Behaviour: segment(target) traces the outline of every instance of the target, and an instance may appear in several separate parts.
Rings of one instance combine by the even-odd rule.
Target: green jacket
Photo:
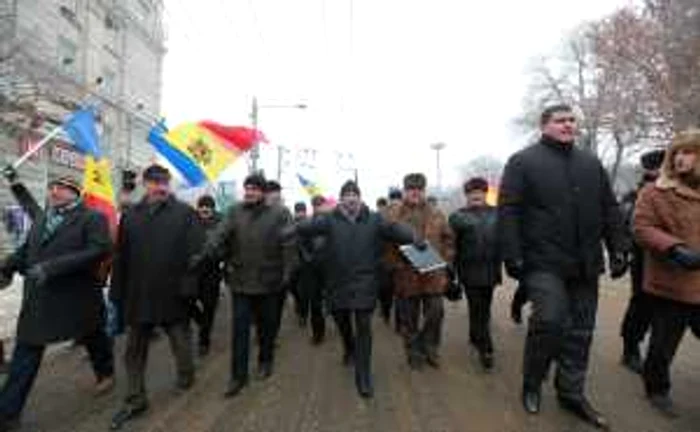
[[[298,260],[297,251],[294,240],[287,235],[292,223],[292,217],[289,211],[281,206],[270,206],[266,204],[248,206],[243,202],[229,208],[222,223],[211,233],[204,251],[205,254],[223,260],[226,266],[226,281],[233,293],[256,295],[279,292],[289,280]]]

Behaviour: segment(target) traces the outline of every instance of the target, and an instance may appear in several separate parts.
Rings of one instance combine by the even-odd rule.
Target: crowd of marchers
[[[686,328],[700,334],[700,130],[680,131],[669,146],[643,154],[641,160],[644,173],[637,192],[617,202],[604,167],[596,156],[576,146],[576,119],[570,107],[559,104],[541,113],[541,140],[510,157],[501,180],[498,207],[487,204],[488,181],[477,176],[463,183],[466,205],[448,216],[426,197],[427,179],[420,172],[405,175],[402,189],[378,200],[375,212],[364,203],[358,183],[349,180],[341,187],[337,206],[320,196],[312,198],[312,212],[298,202],[291,213],[282,202],[280,185],[256,173],[245,178],[243,199],[219,215],[213,197],[201,196],[194,208],[173,196],[170,171],[156,164],[143,171],[144,198],[121,209],[117,233],[112,236],[105,218],[82,203],[80,184],[66,176],[49,181],[46,207],[38,204],[11,168],[4,172],[13,194],[34,222],[25,242],[0,265],[0,282],[7,287],[17,272],[24,277],[24,293],[8,375],[0,393],[0,432],[16,428],[38,373],[46,345],[71,339],[87,350],[96,379],[95,395],[111,392],[115,385],[113,328],[126,328],[124,402],[114,415],[109,429],[117,430],[149,409],[145,375],[150,343],[157,334],[166,333],[176,365],[176,387],[184,393],[195,383],[194,346],[201,357],[207,355],[222,282],[230,289],[232,334],[230,376],[223,395],[236,398],[250,385],[251,338],[257,346],[256,378],[266,380],[274,374],[276,349],[282,316],[289,292],[294,298],[294,313],[300,328],[310,327],[311,344],[324,344],[328,316],[334,321],[342,340],[342,364],[354,368],[358,395],[373,398],[372,321],[376,307],[403,340],[407,365],[416,373],[426,367],[439,369],[445,302],[467,297],[470,341],[484,370],[492,371],[496,357],[490,326],[494,289],[502,283],[502,267],[518,284],[511,307],[512,319],[520,324],[523,305],[531,303],[522,374],[522,405],[529,414],[539,414],[543,382],[556,364],[554,385],[560,407],[596,427],[607,430],[609,423],[584,395],[590,348],[595,331],[600,277],[607,267],[612,278],[620,278],[631,268],[633,294],[622,324],[623,364],[641,375],[650,404],[668,417],[677,415],[670,394],[670,367]],[[435,250],[448,266],[420,272],[398,249],[405,244],[417,251]],[[641,355],[640,343],[650,333],[646,356]],[[191,330],[193,321],[198,331],[196,345]],[[109,286],[107,303],[101,288]]]

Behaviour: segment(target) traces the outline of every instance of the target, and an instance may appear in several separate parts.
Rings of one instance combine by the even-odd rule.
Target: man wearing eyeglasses
[[[624,232],[621,215],[606,172],[598,158],[593,154],[576,146],[576,119],[571,108],[565,104],[547,108],[541,115],[540,124],[542,135],[539,142],[513,155],[505,168],[500,190],[499,217],[507,273],[526,287],[528,297],[533,303],[533,313],[530,319],[525,349],[522,402],[526,411],[531,414],[539,414],[541,399],[541,385],[553,360],[557,363],[555,383],[560,406],[588,423],[601,429],[609,428],[606,419],[591,406],[584,394],[589,352],[596,320],[598,300],[598,278],[604,267],[602,245],[604,241],[610,259],[609,266],[612,278],[621,277],[627,269],[626,255],[628,239]]]

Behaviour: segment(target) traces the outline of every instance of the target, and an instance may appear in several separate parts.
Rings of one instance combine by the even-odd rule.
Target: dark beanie
[[[296,202],[294,206],[294,212],[296,213],[304,211],[308,210],[307,209],[306,203],[302,202]]]
[[[465,193],[468,193],[476,190],[484,192],[488,192],[489,185],[487,180],[481,177],[475,177],[470,179],[464,184],[463,188]]]
[[[145,169],[142,174],[143,180],[147,181],[162,182],[169,182],[171,179],[171,175],[169,170],[161,165],[153,164]]]
[[[404,189],[409,189],[414,188],[421,189],[425,189],[427,185],[427,180],[424,174],[420,173],[412,173],[404,176]]]
[[[326,203],[326,198],[321,195],[316,195],[312,198],[311,202],[313,207],[318,207]]]
[[[665,149],[656,149],[643,153],[640,158],[640,162],[643,168],[648,171],[652,171],[660,169],[664,159],[665,155]]]
[[[354,193],[358,195],[362,195],[361,194],[359,187],[356,182],[352,181],[353,180],[348,180],[342,187],[340,191],[340,195],[341,197],[349,193]]]
[[[403,194],[401,190],[396,188],[392,189],[391,189],[388,195],[389,199],[392,200],[400,200],[403,198]]]
[[[270,180],[266,182],[265,187],[264,189],[266,193],[275,192],[280,192],[282,189],[280,183],[274,180]]]
[[[254,187],[263,190],[265,190],[267,183],[265,177],[261,174],[255,173],[257,174],[252,174],[247,177],[244,181],[244,187]]]
[[[210,195],[203,195],[198,199],[197,203],[197,207],[206,207],[214,209],[216,205],[214,198]]]

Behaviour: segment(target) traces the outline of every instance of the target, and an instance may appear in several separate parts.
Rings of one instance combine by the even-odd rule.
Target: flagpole
[[[41,150],[47,144],[54,138],[60,134],[62,130],[62,126],[57,126],[50,132],[40,140],[37,144],[33,146],[24,154],[19,158],[12,164],[12,168],[16,170],[24,163],[33,156]]]

